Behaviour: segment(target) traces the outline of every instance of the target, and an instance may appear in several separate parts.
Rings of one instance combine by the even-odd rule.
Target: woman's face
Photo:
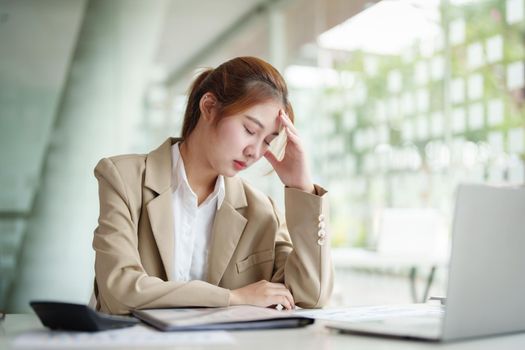
[[[255,105],[237,114],[221,118],[216,127],[210,133],[210,139],[207,143],[208,155],[208,160],[213,169],[219,174],[226,176],[234,176],[240,171],[246,169],[262,157],[267,150],[270,143],[278,134],[279,126],[278,117],[279,111],[283,108],[282,104],[270,99],[269,101]]]

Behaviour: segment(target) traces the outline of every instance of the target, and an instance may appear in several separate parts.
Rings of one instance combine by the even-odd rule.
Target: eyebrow
[[[246,119],[247,118],[258,125],[262,130],[265,130],[265,128],[263,124],[256,118],[249,115],[245,115]],[[272,133],[273,136],[277,136],[280,134],[277,132]]]

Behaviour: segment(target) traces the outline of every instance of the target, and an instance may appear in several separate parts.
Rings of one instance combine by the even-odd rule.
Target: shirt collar
[[[179,142],[173,144],[171,148],[172,152],[172,162],[173,166],[172,173],[172,191],[174,192],[182,185],[188,188],[193,193],[189,184],[186,173],[183,160],[180,154]],[[225,185],[224,178],[221,174],[217,178],[215,185],[214,190],[205,202],[208,202],[208,199],[213,200],[216,196],[217,200],[217,210],[220,209],[225,197]]]

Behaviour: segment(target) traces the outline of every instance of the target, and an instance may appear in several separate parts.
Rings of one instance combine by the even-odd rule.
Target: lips
[[[235,160],[234,161],[234,166],[237,170],[241,170],[245,169],[247,165],[246,164],[246,163],[241,161]]]

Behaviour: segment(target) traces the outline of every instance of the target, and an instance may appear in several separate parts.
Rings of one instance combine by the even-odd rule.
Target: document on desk
[[[403,305],[392,305],[370,306],[354,307],[330,309],[323,309],[311,310],[307,309],[297,310],[295,314],[322,320],[352,322],[378,320],[390,317],[411,316],[439,316],[444,314],[444,307],[440,305],[420,304],[405,304]]]
[[[159,309],[137,310],[133,312],[134,316],[155,327],[163,331],[211,330],[265,329],[280,328],[292,328],[305,326],[313,323],[314,319],[304,316],[295,314],[293,311],[279,311],[274,309],[245,305],[220,308],[181,308]]]
[[[192,332],[185,332],[169,333],[159,332],[144,325],[137,325],[129,328],[91,333],[87,332],[77,332],[55,331],[44,329],[20,334],[15,338],[11,344],[13,348],[21,349],[25,348],[40,349],[58,349],[112,347],[124,347],[163,346],[169,345],[172,346],[208,345],[217,344],[231,344],[235,342],[233,336],[224,331]]]

